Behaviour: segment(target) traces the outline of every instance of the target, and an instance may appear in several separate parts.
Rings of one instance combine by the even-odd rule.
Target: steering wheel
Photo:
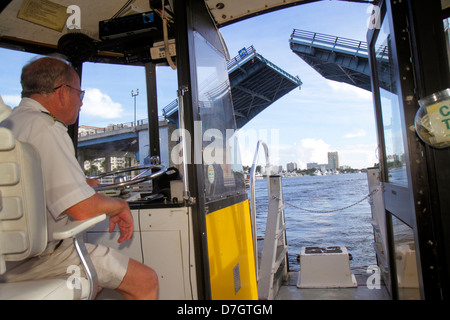
[[[149,180],[154,179],[164,174],[168,169],[163,165],[155,165],[151,165],[139,166],[130,167],[106,172],[96,176],[89,178],[95,179],[99,179],[107,176],[116,175],[122,173],[140,170],[145,170],[129,180],[124,181],[120,180],[115,182],[111,184],[101,184],[92,188],[97,191],[116,189],[125,187]],[[155,172],[147,175],[145,174],[153,169],[159,169]]]

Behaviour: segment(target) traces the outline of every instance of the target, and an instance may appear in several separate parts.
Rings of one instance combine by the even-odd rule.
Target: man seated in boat
[[[67,126],[75,123],[82,104],[84,93],[80,88],[80,79],[77,73],[66,61],[49,57],[44,57],[33,61],[23,67],[21,78],[22,90],[22,101],[0,125],[10,129],[17,140],[33,144],[41,158],[45,187],[49,236],[56,227],[66,223],[68,219],[83,220],[105,213],[109,218],[111,232],[117,225],[120,231],[119,242],[128,241],[133,233],[133,220],[128,204],[123,200],[107,197],[95,192],[91,185],[96,182],[87,180],[75,156],[73,144],[67,132]],[[151,268],[125,256],[115,250],[99,245],[86,245],[98,275],[100,287],[114,289],[121,293],[125,299],[156,299],[158,290],[158,279],[156,273]],[[10,282],[67,276],[67,268],[72,265],[82,265],[70,239],[61,242],[55,241],[49,237],[48,245],[44,253],[12,269],[5,274],[4,280]]]

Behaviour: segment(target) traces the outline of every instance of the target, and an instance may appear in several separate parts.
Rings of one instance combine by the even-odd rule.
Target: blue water
[[[288,204],[289,203],[308,210],[327,211],[346,207],[362,199],[369,193],[366,173],[356,173],[322,176],[310,176],[282,178],[283,195],[285,202],[285,214],[287,242],[289,249],[289,266],[291,271],[299,271],[299,264],[297,260],[301,247],[306,246],[326,246],[341,245],[346,246],[353,259],[349,262],[353,272],[365,272],[367,266],[376,263],[374,250],[372,246],[373,240],[370,205],[367,199],[354,206],[341,211],[325,213],[313,213],[301,210]],[[258,237],[264,236],[268,205],[267,186],[267,180],[257,180],[255,185]]]

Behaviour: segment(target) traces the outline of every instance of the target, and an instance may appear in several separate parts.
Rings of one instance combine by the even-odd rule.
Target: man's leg
[[[122,294],[125,299],[146,300],[157,299],[158,295],[158,277],[155,271],[149,267],[134,260],[130,258],[128,265],[127,271],[124,277],[122,282],[116,290]]]
[[[156,299],[158,296],[158,278],[154,270],[147,266],[127,257],[122,255],[116,250],[100,245],[93,245],[86,243],[87,248],[98,275],[99,281],[99,286],[105,288],[115,289],[123,295],[125,299]],[[67,270],[68,266],[79,266],[84,277],[84,272],[78,255],[75,250],[72,239],[67,239],[53,253],[33,258],[9,271],[1,278],[2,281],[11,282],[44,279],[44,278],[69,277],[70,275]]]

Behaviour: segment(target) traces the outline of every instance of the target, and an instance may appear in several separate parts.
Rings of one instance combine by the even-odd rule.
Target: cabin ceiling
[[[65,22],[61,23],[58,19],[61,14],[65,14],[66,20],[69,15],[65,12],[70,5],[77,5],[80,9],[80,22],[81,32],[98,41],[99,40],[99,21],[107,20],[114,17],[128,1],[122,0],[93,1],[91,0],[47,0],[33,1],[29,2],[29,6],[25,8],[27,0],[12,0],[3,10],[0,14],[0,37],[15,40],[32,43],[38,43],[44,46],[56,47],[59,39],[69,31]],[[150,11],[149,0],[134,0],[133,5],[135,11],[139,10],[143,12]],[[19,17],[19,12],[23,12],[23,18]],[[34,18],[41,22],[35,22],[31,21]],[[44,26],[45,22],[53,26]]]
[[[143,0],[128,1],[124,0],[46,0],[14,0],[10,1],[3,1],[0,5],[0,37],[31,43],[39,43],[43,45],[56,47],[60,37],[68,31],[65,23],[61,24],[57,21],[62,11],[67,20],[66,8],[71,5],[77,5],[80,9],[81,14],[80,19],[82,32],[95,40],[99,40],[99,21],[111,19],[117,15],[123,7],[134,10],[130,12],[146,12],[151,10],[150,4],[155,1]],[[312,2],[318,0],[245,0],[206,0],[205,2],[218,26],[229,24],[246,18],[255,15],[289,6]],[[56,27],[43,26],[38,22],[32,22],[33,18]],[[169,10],[173,0],[166,0]],[[128,14],[131,10],[127,10],[117,16]],[[57,27],[58,23],[62,28]]]
[[[291,6],[320,1],[321,0],[286,0],[282,1],[278,0],[248,0],[244,1],[240,0],[204,0],[209,9],[218,27],[226,25],[257,15]]]
[[[122,17],[128,14],[152,11],[151,4],[160,2],[152,0],[55,0],[8,0],[0,2],[0,47],[29,51],[35,53],[48,54],[58,49],[58,42],[62,36],[71,33],[76,33],[72,30],[68,30],[66,22],[68,17],[67,9],[71,4],[80,7],[80,24],[81,30],[77,30],[94,42],[96,53],[94,58],[89,61],[98,61],[112,59],[123,60],[125,49],[116,47],[112,49],[108,46],[100,45],[102,41],[99,36],[99,21],[109,20],[115,17]],[[257,15],[291,6],[304,4],[321,0],[205,0],[205,3],[218,27],[231,24],[244,19]],[[174,0],[165,0],[167,12],[171,13]],[[368,4],[375,2],[368,0],[338,0],[343,1],[359,2]],[[444,9],[450,6],[450,0],[442,0]],[[120,44],[124,39],[115,41]],[[84,49],[89,50],[89,45]]]

